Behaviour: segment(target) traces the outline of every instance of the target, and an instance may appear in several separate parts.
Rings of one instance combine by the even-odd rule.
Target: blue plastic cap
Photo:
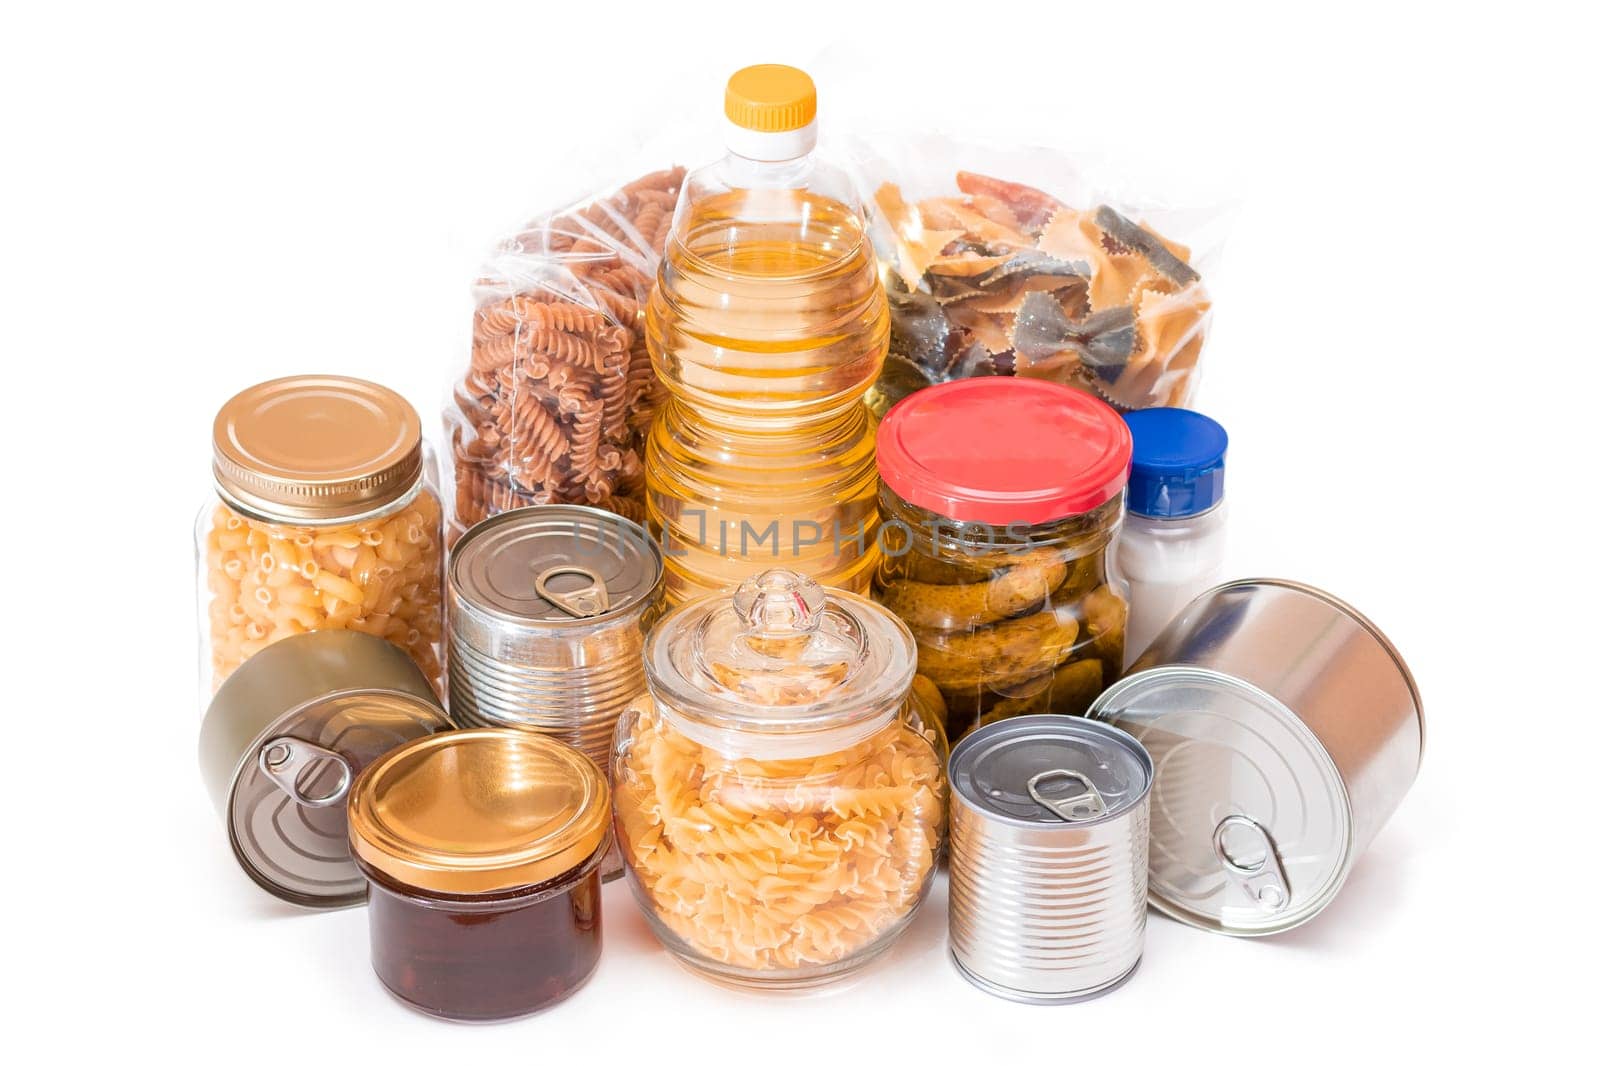
[[[1180,518],[1201,514],[1223,501],[1224,472],[1228,438],[1221,424],[1195,411],[1173,408],[1152,408],[1129,413],[1125,417],[1133,437],[1132,465],[1126,500],[1127,510],[1145,517]]]

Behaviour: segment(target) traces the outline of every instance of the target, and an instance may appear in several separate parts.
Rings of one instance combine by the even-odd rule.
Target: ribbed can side
[[[1148,797],[1109,820],[1087,826],[1034,824],[1025,827],[988,817],[956,796],[951,805],[949,881],[949,923],[951,951],[966,975],[997,993],[1031,1001],[1071,1000],[1105,991],[1129,975],[1141,957],[1145,929],[1149,827]]]
[[[449,653],[450,713],[463,726],[508,726],[548,734],[581,749],[603,768],[607,766],[615,722],[625,708],[646,689],[637,618],[607,627],[592,629],[575,640],[573,634],[553,634],[549,654],[512,661],[485,653],[452,630]]]

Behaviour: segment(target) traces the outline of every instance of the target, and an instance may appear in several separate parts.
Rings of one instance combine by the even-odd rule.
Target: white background
[[[578,1060],[608,1052],[631,1061],[971,1059],[1056,1062],[1384,1060],[1457,1048],[1531,1055],[1576,1035],[1594,991],[1595,534],[1596,267],[1593,28],[1531,3],[1437,7],[1284,4],[1211,13],[1198,4],[856,3],[845,4],[529,3],[411,13],[396,5],[29,5],[0,16],[0,359],[5,360],[7,717],[2,930],[7,1039],[47,1051],[248,1061]],[[1332,907],[1306,928],[1262,943],[1207,935],[1153,916],[1142,972],[1113,996],[1077,1008],[1020,1008],[964,985],[945,957],[942,887],[889,958],[833,994],[768,998],[726,992],[686,974],[656,948],[620,882],[606,890],[607,949],[594,983],[563,1007],[518,1023],[474,1029],[429,1021],[394,1004],[369,973],[364,912],[298,913],[262,894],[237,871],[196,772],[191,520],[204,495],[213,410],[239,387],[284,373],[335,370],[395,385],[433,422],[468,341],[468,285],[481,252],[523,216],[671,155],[700,163],[718,122],[721,80],[737,65],[773,59],[817,68],[825,128],[936,129],[1149,161],[1182,178],[1234,189],[1243,204],[1213,283],[1218,307],[1200,406],[1228,425],[1235,571],[1302,578],[1350,599],[1384,627],[1411,662],[1429,711],[1429,749],[1418,784]]]

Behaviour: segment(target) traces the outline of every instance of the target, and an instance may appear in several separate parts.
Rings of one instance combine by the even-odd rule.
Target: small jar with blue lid
[[[1153,408],[1130,413],[1125,417],[1133,438],[1132,462],[1126,497],[1127,514],[1112,550],[1111,566],[1129,602],[1125,662],[1129,666],[1194,596],[1222,582],[1225,558],[1224,472],[1228,438],[1221,424],[1195,411],[1173,408]]]

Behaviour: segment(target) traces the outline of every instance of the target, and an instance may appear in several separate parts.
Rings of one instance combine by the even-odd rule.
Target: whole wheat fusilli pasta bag
[[[443,417],[454,477],[452,528],[456,535],[485,517],[519,506],[556,502],[589,504],[639,519],[642,514],[642,445],[660,395],[643,338],[642,314],[676,203],[683,169],[660,170],[533,221],[497,248],[474,287],[475,307],[470,358]]]

